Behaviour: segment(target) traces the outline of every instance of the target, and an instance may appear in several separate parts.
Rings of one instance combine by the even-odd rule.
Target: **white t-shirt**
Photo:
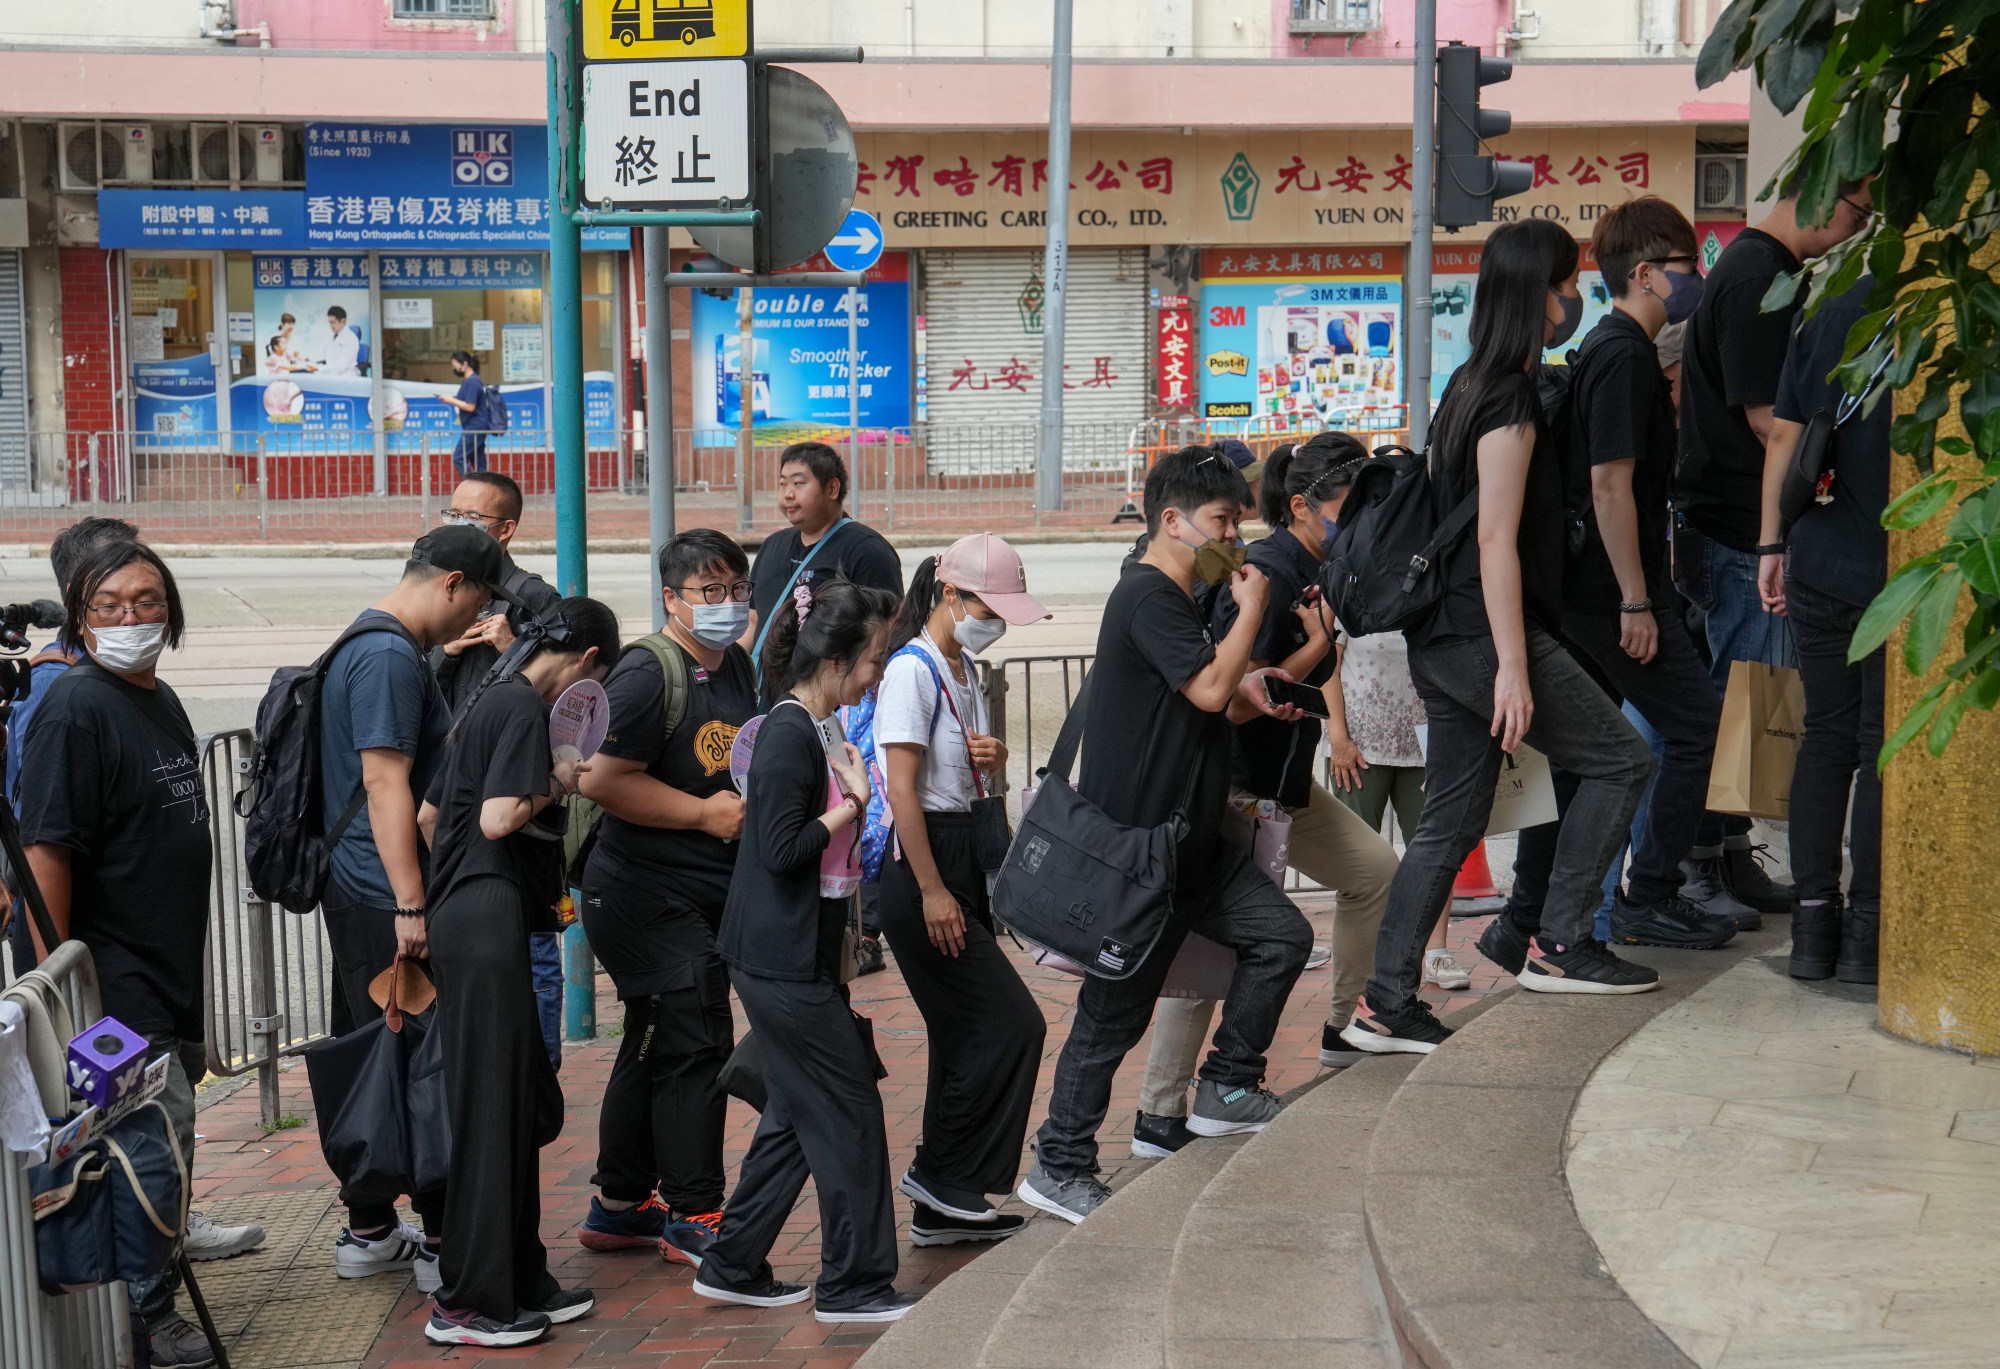
[[[923,661],[906,655],[890,660],[878,692],[875,726],[877,762],[886,778],[888,771],[887,744],[913,743],[925,746],[916,780],[917,796],[925,812],[968,811],[976,796],[973,771],[960,719],[975,732],[985,733],[988,726],[981,697],[969,684],[976,666],[971,652],[963,653],[968,684],[959,684],[941,652],[922,634],[912,643],[928,654],[937,666],[936,679]],[[938,690],[938,677],[952,693],[957,718]]]

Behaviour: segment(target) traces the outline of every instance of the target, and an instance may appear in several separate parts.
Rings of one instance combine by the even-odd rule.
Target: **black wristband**
[[[1783,542],[1758,544],[1754,549],[1755,554],[1760,556],[1771,555],[1784,555],[1787,550],[1787,544]]]
[[[426,911],[424,907],[419,906],[414,908],[398,908],[394,910],[395,916],[424,917]]]

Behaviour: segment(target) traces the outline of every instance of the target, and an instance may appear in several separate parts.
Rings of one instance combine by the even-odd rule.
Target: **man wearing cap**
[[[424,659],[428,649],[460,639],[492,597],[513,605],[519,601],[505,586],[506,560],[501,544],[476,526],[442,526],[418,539],[396,588],[355,620],[328,665],[321,696],[321,810],[330,841],[330,876],[322,906],[334,966],[331,1020],[335,1036],[350,1032],[382,1013],[369,994],[370,984],[402,954],[423,956],[427,848],[418,831],[417,812],[442,756],[452,714]],[[427,1249],[422,1232],[399,1222],[393,1203],[343,1192],[351,1220],[335,1242],[336,1271],[343,1279],[414,1268],[419,1289],[433,1292],[439,1280],[435,1241],[443,1193],[411,1195],[433,1243]]]

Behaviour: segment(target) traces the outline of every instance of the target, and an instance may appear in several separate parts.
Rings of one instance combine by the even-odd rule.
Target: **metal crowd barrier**
[[[279,1118],[278,1062],[330,1033],[331,953],[319,911],[297,917],[260,899],[249,886],[243,860],[244,820],[236,815],[234,798],[247,784],[256,752],[254,735],[246,728],[207,735],[200,742],[203,781],[212,824],[211,916],[205,951],[205,1002],[208,1070],[217,1076],[236,1077],[255,1069],[258,1073],[261,1117],[268,1128]]]
[[[40,1291],[27,1157],[0,1151],[5,1173],[0,1182],[0,1365],[7,1369],[130,1369],[134,1362],[129,1295],[122,1281],[53,1298]],[[61,946],[38,968],[62,985],[73,1024],[88,1025],[101,1017],[96,977],[89,952],[79,941]]]

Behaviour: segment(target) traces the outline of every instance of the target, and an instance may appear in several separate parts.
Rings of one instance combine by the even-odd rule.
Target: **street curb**
[[[409,555],[410,542],[227,543],[187,543],[155,542],[150,545],[163,556],[188,559],[219,558],[335,558],[365,560],[403,560]],[[1125,524],[1113,529],[1076,529],[1008,532],[1003,535],[1011,545],[1128,544],[1138,535],[1137,525]],[[965,532],[888,532],[884,538],[896,548],[932,547],[947,545]],[[604,538],[591,540],[588,551],[601,554],[648,554],[651,545],[643,538]],[[553,555],[557,551],[554,539],[516,539],[509,547],[514,555]],[[748,553],[759,551],[765,534],[736,538]],[[24,555],[36,559],[47,557],[47,544],[29,544]]]

